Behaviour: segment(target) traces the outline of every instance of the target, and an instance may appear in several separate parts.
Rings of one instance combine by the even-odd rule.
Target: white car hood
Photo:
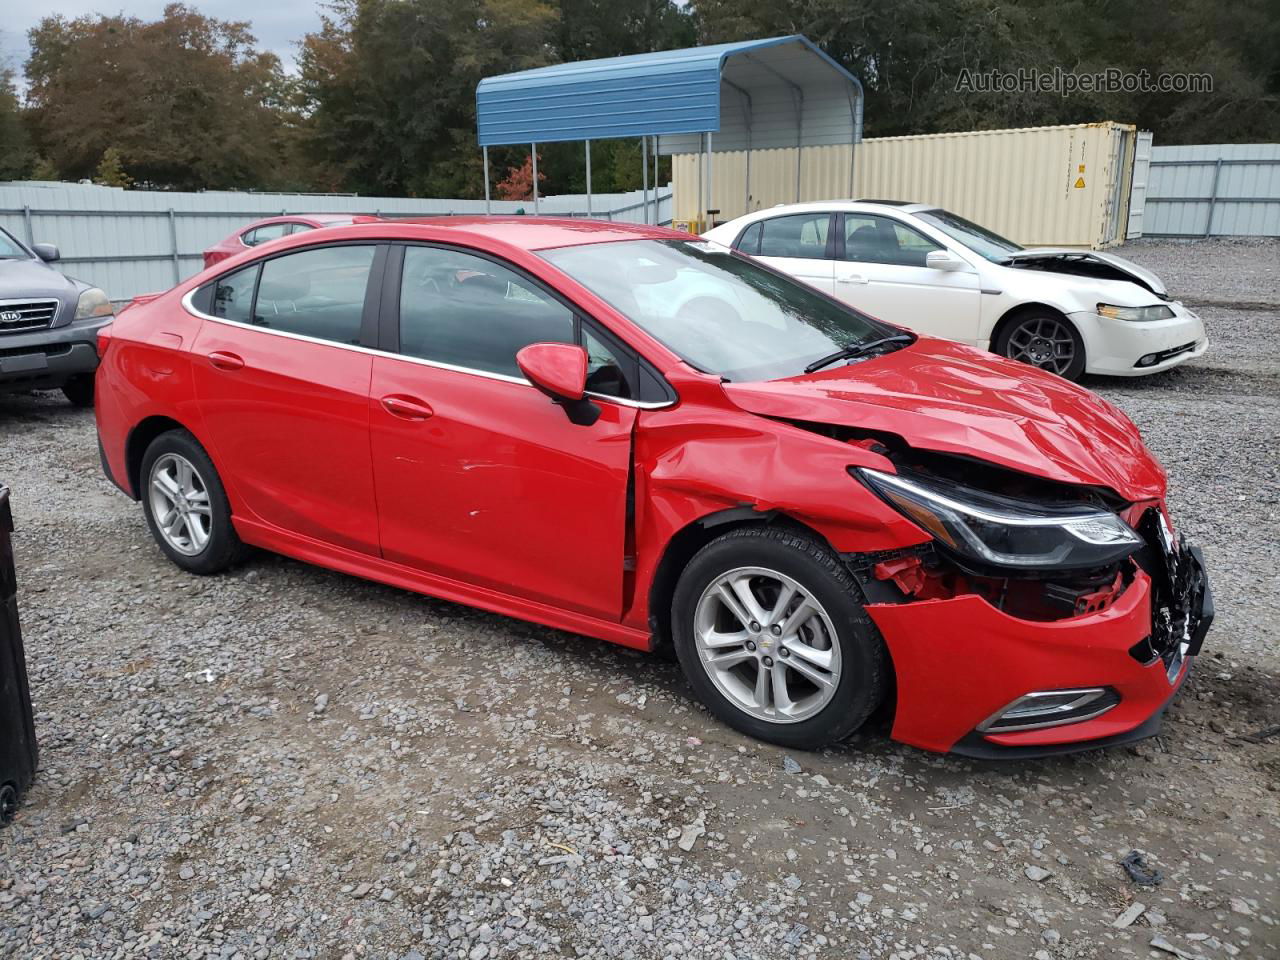
[[[1127,280],[1136,283],[1163,298],[1168,298],[1167,291],[1161,279],[1154,273],[1124,258],[1106,252],[1085,250],[1077,248],[1060,248],[1041,247],[1022,250],[1002,264],[1015,269],[1018,265],[1061,258],[1064,263],[1091,263],[1103,265],[1117,271],[1119,275],[1104,279]],[[1037,264],[1037,268],[1069,274],[1076,272],[1070,269],[1055,271],[1046,264]]]

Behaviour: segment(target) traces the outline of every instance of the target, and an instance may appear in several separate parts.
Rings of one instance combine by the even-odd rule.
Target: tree
[[[508,200],[529,200],[533,198],[533,180],[532,155],[527,155],[521,167],[508,167],[508,176],[497,183],[495,191],[499,199]],[[547,179],[545,174],[539,171],[537,178],[540,193],[543,183]],[[540,163],[542,158],[540,153],[538,157]]]
[[[123,159],[119,150],[114,147],[109,147],[104,153],[95,171],[93,182],[100,185],[127,188],[132,185],[133,180],[125,170],[123,164]]]
[[[691,0],[703,43],[794,33],[805,34],[862,81],[866,90],[865,134],[879,136],[1111,120],[1135,123],[1156,133],[1156,143],[1274,140],[1280,138],[1280,17],[1275,16],[1275,0],[1238,0],[1227,5],[1204,0],[1107,0],[901,0],[891,5],[850,5],[841,0],[779,0],[769,5],[744,5],[733,0]],[[1209,73],[1214,77],[1212,93],[1186,94],[1125,91],[1063,94],[1052,91],[975,93],[956,89],[962,71],[1015,73],[1021,69],[1049,71],[1056,67],[1079,75],[1112,69],[1131,74]]]
[[[480,154],[475,144],[475,87],[484,76],[543,65],[553,57],[549,43],[555,10],[537,0],[338,0],[324,19],[321,30],[305,37],[299,59],[307,151],[320,165],[324,182],[364,193],[388,192],[419,196],[480,196],[483,188]]]
[[[90,176],[109,146],[128,158],[133,177],[150,185],[183,189],[269,186],[284,181],[287,142],[281,135],[288,88],[275,55],[258,51],[247,24],[207,18],[187,6],[168,4],[161,19],[150,23],[124,15],[84,17],[69,21],[59,16],[47,17],[29,33],[32,53],[25,70],[38,148],[68,180]]]
[[[12,72],[4,69],[0,74],[0,180],[19,179],[28,174],[34,159],[19,100],[13,82]]]

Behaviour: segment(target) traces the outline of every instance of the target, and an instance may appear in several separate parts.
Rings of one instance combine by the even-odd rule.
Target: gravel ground
[[[0,476],[13,487],[23,612],[43,766],[16,823],[0,833],[0,956],[67,959],[127,957],[501,958],[534,956],[664,958],[1259,958],[1280,956],[1280,744],[1243,738],[1280,720],[1276,449],[1280,449],[1280,245],[1208,242],[1130,245],[1124,254],[1153,267],[1206,317],[1215,346],[1203,359],[1154,379],[1090,383],[1130,413],[1171,473],[1174,516],[1204,546],[1215,582],[1220,620],[1161,737],[1129,749],[990,766],[899,747],[872,729],[842,749],[792,756],[724,729],[693,702],[674,664],[261,554],[235,573],[207,580],[183,575],[160,556],[136,507],[100,477],[91,416],[50,395],[0,398]],[[1119,863],[1134,850],[1163,875],[1159,886],[1138,886]]]

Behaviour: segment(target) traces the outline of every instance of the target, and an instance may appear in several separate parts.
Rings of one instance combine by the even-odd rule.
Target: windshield
[[[1024,249],[1019,245],[1006,239],[993,232],[957,215],[941,209],[933,209],[916,213],[917,217],[951,237],[988,260],[994,262],[1001,262]]]
[[[844,348],[899,332],[719,245],[705,241],[646,239],[581,245],[540,251],[542,257],[602,298],[694,367],[732,381],[769,380],[801,374],[808,364]]]
[[[4,230],[0,229],[0,258],[18,258],[25,259],[29,256],[26,250],[20,245],[9,235]]]

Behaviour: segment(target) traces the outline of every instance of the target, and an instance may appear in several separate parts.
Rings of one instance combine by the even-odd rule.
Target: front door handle
[[[857,284],[868,284],[868,278],[858,274],[850,273],[838,276],[837,281],[842,283]]]
[[[434,414],[432,408],[421,400],[403,395],[390,395],[381,398],[381,404],[388,413],[399,418],[412,421],[419,421],[426,420]]]
[[[215,351],[208,354],[208,358],[211,365],[220,370],[231,371],[242,369],[245,365],[244,360],[239,356],[233,353],[222,351]]]

